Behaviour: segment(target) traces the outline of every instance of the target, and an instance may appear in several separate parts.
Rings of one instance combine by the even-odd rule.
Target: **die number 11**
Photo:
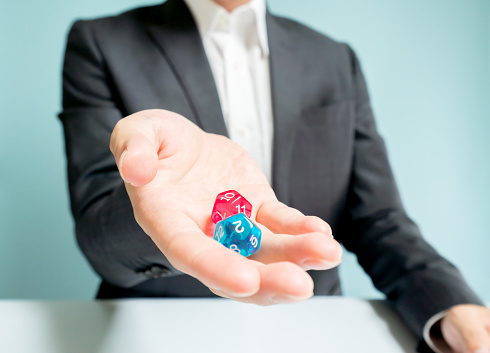
[[[242,213],[245,214],[246,212],[246,206],[244,205],[237,205],[236,208],[238,209],[238,213]]]

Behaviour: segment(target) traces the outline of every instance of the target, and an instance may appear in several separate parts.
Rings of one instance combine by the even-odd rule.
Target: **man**
[[[64,68],[64,90],[62,120],[65,128],[72,206],[80,247],[103,280],[97,297],[162,296],[220,296],[263,305],[296,302],[317,294],[341,294],[336,267],[342,254],[335,237],[357,256],[377,287],[386,294],[414,332],[430,341],[429,329],[441,330],[445,340],[434,344],[451,346],[456,352],[483,352],[490,349],[489,314],[452,265],[438,255],[423,239],[401,205],[382,141],[377,133],[360,65],[351,49],[297,23],[270,15],[262,0],[171,0],[161,5],[134,10],[115,17],[75,23],[69,35]],[[209,238],[213,230],[210,214],[215,195],[227,189],[236,189],[254,205],[252,217],[264,231],[260,250],[247,260]],[[220,135],[230,136],[237,144]]]

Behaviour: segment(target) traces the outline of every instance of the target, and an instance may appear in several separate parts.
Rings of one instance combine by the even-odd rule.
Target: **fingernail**
[[[306,297],[298,297],[286,295],[278,295],[271,298],[271,301],[277,304],[287,304],[299,302],[308,299],[312,296],[313,296],[313,293],[310,293],[312,294]]]
[[[123,173],[123,162],[124,158],[126,155],[128,151],[126,150],[124,150],[119,159],[118,168],[122,179],[127,183],[129,183],[128,182],[124,176]]]
[[[236,292],[229,291],[225,292],[228,293],[231,297],[240,298],[247,298],[252,296],[257,293],[257,291],[251,292]]]
[[[332,262],[321,260],[307,260],[303,262],[303,267],[314,270],[321,270],[330,269],[335,267],[339,265],[339,262]]]

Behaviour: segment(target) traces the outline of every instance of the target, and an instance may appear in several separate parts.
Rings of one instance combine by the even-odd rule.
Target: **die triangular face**
[[[238,213],[242,213],[250,218],[252,213],[252,204],[239,193],[235,190],[229,190],[221,193],[217,195],[212,211],[211,216],[212,221],[216,223],[227,218],[232,216]]]

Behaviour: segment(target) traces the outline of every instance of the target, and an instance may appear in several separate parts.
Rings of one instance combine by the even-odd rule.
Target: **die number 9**
[[[257,243],[258,241],[256,236],[252,235],[251,234],[250,241],[251,243],[254,248],[257,247]]]

